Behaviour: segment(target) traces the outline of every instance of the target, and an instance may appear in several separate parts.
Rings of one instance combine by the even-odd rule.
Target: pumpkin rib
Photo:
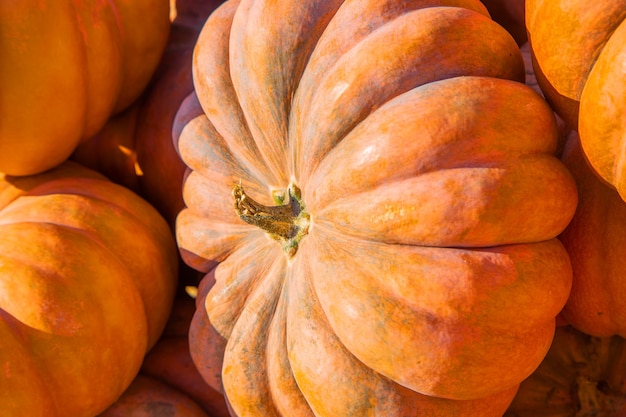
[[[402,14],[422,8],[438,6],[460,7],[472,10],[488,16],[486,9],[482,3],[469,0],[448,0],[444,1],[430,0],[383,0],[347,0],[337,11],[316,44],[298,84],[298,90],[305,89],[309,95],[299,98],[305,102],[310,101],[310,94],[316,92],[313,86],[317,84],[319,77],[328,72],[330,67],[335,64],[338,58],[352,48],[375,30]],[[364,15],[368,15],[366,20]]]
[[[206,220],[201,214],[195,213],[191,210],[184,210],[177,218],[176,226],[181,255],[186,263],[200,271],[206,273],[215,267],[216,263],[224,260],[245,240],[253,233],[263,234],[263,232],[256,230],[248,224],[238,224]],[[210,242],[203,245],[199,242]]]
[[[344,417],[369,413],[394,417],[403,415],[416,404],[409,401],[412,397],[420,397],[417,393],[405,392],[404,388],[383,377],[364,365],[346,349],[331,329],[317,301],[308,273],[304,273],[305,279],[289,279],[289,292],[286,298],[289,302],[286,321],[286,331],[288,356],[292,371],[297,384],[314,414]],[[299,256],[296,261],[296,268],[303,268],[303,257]],[[406,399],[402,398],[403,394],[408,394]],[[401,398],[406,401],[397,401]]]
[[[252,415],[261,415],[271,417],[279,417],[271,397],[271,392],[267,378],[267,364],[266,355],[260,353],[266,350],[267,333],[283,283],[282,278],[285,274],[286,263],[284,257],[274,256],[275,260],[267,265],[267,272],[263,274],[251,289],[239,314],[229,334],[225,335],[228,339],[224,355],[224,364],[222,370],[222,381],[225,394],[231,403],[237,402],[236,412],[239,417],[246,417]],[[216,270],[216,285],[220,284],[219,270]],[[207,305],[207,310],[210,320],[214,311]],[[257,335],[250,341],[250,334]],[[229,359],[232,356],[238,359],[234,361]],[[237,401],[240,397],[246,401]]]
[[[303,2],[295,2],[287,0],[271,1],[259,0],[255,1],[243,0],[236,9],[232,23],[228,59],[233,86],[249,129],[268,168],[279,186],[285,186],[290,180],[284,169],[284,163],[287,159],[286,148],[291,98],[295,92],[299,78],[319,37],[343,0],[314,0]]]
[[[297,382],[294,377],[289,359],[289,355],[287,347],[287,304],[285,295],[289,292],[288,288],[290,280],[287,276],[282,285],[281,291],[277,301],[277,305],[268,330],[268,337],[266,349],[267,361],[267,376],[269,389],[271,393],[273,402],[280,416],[288,415],[292,417],[314,417],[313,412],[302,393],[298,388]]]
[[[263,178],[258,171],[247,169],[237,157],[232,148],[216,130],[209,119],[205,116],[200,116],[190,121],[181,131],[179,145],[179,153],[185,164],[195,172],[204,176],[206,181],[212,181],[215,187],[226,187],[229,193],[233,185],[239,182],[246,182],[248,191],[256,198],[260,198],[262,202],[267,202],[267,186],[263,185]],[[213,141],[199,141],[196,137],[204,137],[211,136]],[[206,201],[204,205],[212,205],[212,201]],[[188,198],[188,194],[184,194],[184,198]],[[202,196],[194,196],[200,198]]]
[[[194,51],[193,60],[193,71],[194,87],[199,104],[208,119],[215,129],[228,145],[237,160],[242,161],[241,165],[256,168],[255,176],[268,183],[279,183],[264,163],[257,163],[260,153],[257,145],[254,141],[237,98],[237,94],[233,86],[228,63],[229,37],[234,14],[240,1],[229,0],[225,2],[210,15],[205,24],[207,29],[200,32]],[[237,142],[237,146],[232,145]]]
[[[527,161],[523,160],[497,167],[475,167],[442,169],[403,180],[394,181],[357,194],[339,197],[315,213],[314,224],[337,228],[346,234],[379,242],[437,247],[485,247],[501,245],[538,242],[556,237],[575,213],[575,205],[571,203],[576,195],[576,188],[570,180],[567,170],[552,157],[547,156]],[[520,216],[520,212],[525,213],[538,207],[545,207],[535,217]],[[571,195],[572,199],[562,200],[554,195]],[[511,189],[519,190],[519,196],[510,194]],[[552,215],[556,211],[564,214],[556,218]],[[432,224],[439,225],[436,230],[431,229]],[[533,195],[531,190],[538,190]]]
[[[250,239],[233,250],[232,254],[218,265],[214,271],[215,283],[206,298],[204,305],[212,324],[221,336],[228,339],[234,325],[241,314],[247,307],[247,299],[253,295],[266,279],[265,275],[274,268],[274,263],[283,261],[282,257],[278,256],[280,249],[262,233],[258,233],[255,239]],[[234,258],[249,260],[262,259],[268,259],[271,261],[248,265],[242,262],[232,262]]]
[[[84,106],[86,111],[81,132],[81,139],[77,145],[86,138],[95,134],[102,127],[103,123],[98,114],[115,114],[116,97],[120,96],[122,81],[122,55],[121,51],[124,42],[121,33],[124,29],[119,20],[119,13],[114,2],[109,2],[109,8],[99,7],[89,10],[83,4],[79,5],[74,2],[69,2],[69,6],[73,11],[75,18],[77,38],[81,40],[82,61],[74,65],[78,68],[84,68],[84,84],[86,88]],[[113,65],[118,71],[107,71],[107,78],[119,88],[107,88],[103,86],[99,79],[103,76],[102,71],[106,67],[111,68]],[[98,41],[104,46],[97,56],[93,55],[89,47],[90,43]],[[116,27],[117,31],[100,31],[110,26]],[[100,18],[104,22],[97,22]]]
[[[294,112],[294,108],[305,107],[311,103],[312,97],[318,93],[320,81],[325,74],[331,73],[332,68],[338,65],[342,55],[355,48],[375,31],[401,15],[424,8],[444,5],[454,7],[458,6],[488,15],[482,3],[462,0],[436,1],[410,0],[401,2],[385,0],[381,1],[345,1],[330,21],[308,60],[306,68],[298,84],[292,105],[289,129],[289,135],[294,135],[294,131],[298,129],[293,117],[299,117],[300,110]],[[289,172],[297,172],[296,166],[297,162],[291,158]],[[289,141],[290,154],[295,154],[293,141]]]
[[[511,387],[526,376],[539,364],[550,343],[555,322],[544,318],[558,314],[571,286],[571,269],[566,251],[556,239],[536,246],[534,252],[521,245],[481,251],[448,249],[445,254],[433,248],[396,247],[358,242],[353,239],[335,238],[317,234],[307,239],[317,269],[311,272],[311,279],[320,303],[333,331],[352,354],[369,367],[395,381],[416,391],[439,397],[460,398],[476,398],[488,394],[489,385],[501,388]],[[523,341],[528,337],[543,341],[541,348],[527,348],[521,343],[511,343],[505,354],[534,360],[534,364],[510,365],[505,370],[491,362],[501,350],[500,343],[509,338]],[[508,299],[506,294],[517,292],[524,293],[511,308],[496,300]],[[541,259],[550,256],[561,261],[548,270],[537,265]],[[344,267],[342,260],[347,256],[356,256],[362,262]],[[534,311],[521,320],[517,318],[516,309]],[[397,265],[391,261],[392,256],[401,256],[405,263]],[[492,322],[483,323],[483,316],[499,317]],[[491,377],[489,383],[482,380],[487,368]],[[543,295],[544,286],[553,290],[550,297]],[[475,281],[475,277],[489,277],[488,281]],[[460,391],[449,391],[451,385],[459,386]],[[424,334],[431,335],[427,341],[421,340]],[[359,319],[359,328],[351,324]],[[464,344],[472,339],[471,348]],[[324,262],[317,261],[315,257],[324,258]],[[414,331],[405,332],[408,325]],[[480,355],[470,353],[474,348]],[[424,294],[442,294],[428,297]]]
[[[7,178],[8,182],[13,182],[15,192],[11,200],[7,200],[5,205],[0,207],[3,211],[21,197],[44,197],[52,192],[56,194],[71,195],[77,198],[82,198],[97,205],[104,204],[125,217],[132,219],[156,237],[160,236],[161,240],[169,238],[170,234],[169,229],[153,227],[155,220],[161,216],[144,201],[137,200],[131,192],[124,187],[112,183],[103,176],[86,174],[81,178],[71,178],[66,173],[61,173],[50,181],[30,186],[30,178],[24,177]],[[141,215],[136,214],[141,206],[150,208]],[[66,162],[65,166],[79,166],[73,162]],[[112,196],[117,196],[112,204]],[[37,176],[31,177],[36,181]]]
[[[522,81],[525,73],[521,54],[514,40],[498,25],[483,15],[468,9],[449,7],[430,7],[409,12],[376,29],[344,54],[319,79],[308,103],[299,103],[299,94],[308,94],[298,89],[294,98],[295,106],[291,114],[289,135],[294,156],[294,176],[298,182],[308,177],[315,164],[310,161],[318,161],[353,128],[375,109],[397,96],[423,84],[447,78],[464,75],[480,75]],[[442,56],[439,46],[440,42],[447,43],[451,52]],[[490,43],[471,38],[472,34],[489,37]],[[367,56],[377,56],[377,65],[370,65]],[[482,31],[466,31],[471,27],[480,27]],[[307,166],[309,170],[303,171],[298,166]],[[482,56],[478,62],[475,56]],[[509,54],[501,52],[508,49]],[[395,40],[389,45],[389,39]]]
[[[409,417],[419,413],[431,416],[457,416],[461,415],[488,416],[501,415],[518,387],[505,390],[491,396],[487,399],[471,400],[450,400],[413,391],[368,368],[350,352],[333,331],[319,302],[317,302],[313,282],[308,279],[288,280],[290,287],[287,323],[287,343],[289,358],[295,379],[315,415],[326,415],[336,417],[348,417],[369,413],[393,417]],[[312,276],[311,266],[302,261],[303,257],[297,257],[293,274]],[[308,269],[309,273],[298,271],[298,267]],[[486,404],[479,404],[486,400]]]
[[[537,94],[520,83],[483,77],[465,76],[431,83],[411,90],[388,101],[368,116],[326,155],[300,188],[313,190],[306,195],[307,204],[315,211],[337,197],[381,185],[383,181],[402,179],[409,176],[423,174],[436,169],[466,166],[496,166],[506,160],[534,154],[552,153],[556,150],[557,138],[552,110]],[[534,123],[530,125],[528,113],[522,112],[521,102],[531,105]],[[507,140],[511,134],[515,134],[516,141]],[[475,113],[482,114],[481,118],[471,117]],[[510,115],[504,121],[501,114]],[[497,98],[492,97],[497,90]]]

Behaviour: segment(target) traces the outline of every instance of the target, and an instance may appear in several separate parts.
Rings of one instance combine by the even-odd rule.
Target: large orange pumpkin
[[[12,417],[91,417],[102,411],[120,396],[139,371],[145,354],[156,342],[166,323],[171,309],[177,282],[177,252],[174,237],[165,221],[152,206],[132,192],[77,164],[68,161],[52,170],[35,176],[0,176],[0,324],[0,402],[3,416]]]
[[[626,413],[626,340],[620,336],[604,337],[594,337],[579,331],[569,325],[557,328],[553,344],[541,365],[529,378],[522,383],[514,400],[504,416],[509,417],[623,417]]]
[[[0,6],[0,117],[0,171],[13,175],[25,175],[39,173],[59,164],[69,157],[78,144],[100,130],[110,116],[129,106],[146,87],[162,55],[169,33],[169,0],[79,0],[25,0],[3,2]]]
[[[626,0],[611,0],[591,2],[584,0],[526,0],[526,23],[538,81],[548,100],[571,128],[578,130],[582,147],[594,170],[606,181],[617,189],[622,198],[626,200],[626,164],[625,160],[626,116],[626,56]]]
[[[203,113],[183,126],[177,148],[190,170],[183,193],[186,205],[177,218],[177,240],[185,261],[215,280],[197,314],[205,316],[226,345],[203,346],[192,356],[203,372],[217,369],[227,399],[237,416],[501,416],[520,383],[537,367],[551,344],[557,315],[568,297],[572,270],[566,251],[556,238],[574,214],[577,198],[574,180],[556,156],[557,130],[552,110],[524,81],[524,63],[512,35],[491,19],[480,1],[313,0],[303,1],[229,0],[212,14],[199,36],[194,58],[194,87]]]

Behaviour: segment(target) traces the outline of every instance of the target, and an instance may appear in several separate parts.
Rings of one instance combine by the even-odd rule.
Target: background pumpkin
[[[583,0],[568,0],[555,2],[548,0],[526,0],[526,23],[538,82],[549,102],[570,127],[578,131],[583,149],[593,168],[603,179],[617,189],[622,198],[626,200],[626,166],[624,162],[624,139],[626,135],[626,125],[624,117],[626,113],[626,70],[622,64],[626,59],[626,0],[590,2]]]
[[[40,175],[17,177],[0,175],[0,336],[0,400],[3,416],[91,417],[107,408],[129,385],[139,370],[146,352],[155,344],[168,319],[176,288],[178,259],[174,238],[166,222],[151,205],[129,190],[113,183],[94,171],[68,161],[58,167]]]
[[[570,326],[560,326],[556,331],[554,341],[545,359],[536,371],[522,383],[514,400],[504,416],[511,417],[614,417],[623,416],[626,411],[626,382],[624,378],[626,371],[626,341],[618,336],[600,338],[583,333]]]
[[[514,38],[520,46],[527,42],[527,36],[525,24],[525,0],[481,0],[488,10],[493,20],[503,26]]]
[[[177,217],[177,239],[185,262],[206,274],[208,294],[199,300],[198,323],[210,323],[211,328],[192,325],[224,343],[193,345],[199,338],[190,333],[192,355],[205,379],[221,386],[237,416],[345,416],[362,415],[501,416],[517,389],[517,385],[537,367],[551,343],[556,316],[566,300],[571,281],[571,268],[566,251],[556,238],[572,217],[577,200],[575,182],[556,156],[557,130],[553,113],[545,101],[523,83],[525,71],[518,45],[508,32],[491,20],[479,1],[230,1],[211,14],[199,37],[194,56],[194,87],[202,114],[183,125],[177,147],[189,170],[183,192],[186,208]],[[242,219],[263,224],[254,214],[268,211],[283,219],[264,231]],[[186,107],[181,112],[186,119],[192,112]],[[267,208],[289,203],[289,208]]]
[[[576,212],[571,222],[559,237],[570,254],[574,274],[571,293],[562,313],[563,317],[576,328],[587,334],[605,337],[615,335],[626,336],[626,307],[623,301],[626,297],[626,286],[624,282],[624,274],[626,270],[626,262],[623,249],[626,245],[626,204],[614,189],[597,177],[583,154],[577,133],[572,132],[562,159],[572,173],[577,183],[580,197]]]
[[[200,406],[184,393],[169,385],[157,379],[139,374],[117,401],[97,417],[214,417],[209,414],[205,413]]]
[[[169,0],[101,1],[50,0],[40,1],[29,0],[15,2],[3,2],[0,6],[0,144],[0,171],[13,175],[24,175],[40,173],[59,164],[68,158],[79,143],[98,132],[109,117],[129,106],[146,87],[162,55],[169,33]]]
[[[145,198],[174,226],[175,217],[183,206],[182,197],[182,183],[185,167],[175,150],[172,141],[172,130],[174,118],[183,99],[193,91],[191,68],[193,50],[197,36],[207,17],[221,2],[217,0],[208,1],[194,0],[172,0],[170,5],[172,12],[172,23],[166,48],[149,85],[131,107],[109,119],[103,129],[79,145],[71,158],[104,174],[112,180],[133,190]]]
[[[141,374],[157,379],[184,393],[192,399],[208,414],[212,417],[230,417],[220,388],[216,390],[205,382],[195,365],[190,354],[189,345],[189,327],[195,311],[195,301],[187,295],[180,294],[175,300],[173,309],[167,324],[159,340],[146,356],[141,367]]]

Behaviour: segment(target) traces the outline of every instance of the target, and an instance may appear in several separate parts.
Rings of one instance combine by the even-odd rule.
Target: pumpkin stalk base
[[[285,205],[267,206],[257,202],[245,193],[243,186],[239,183],[234,186],[232,190],[235,210],[238,216],[247,223],[258,227],[267,232],[270,237],[281,242],[284,251],[290,259],[297,251],[300,241],[308,232],[310,217],[304,209],[304,205],[301,199],[301,193],[298,187],[293,184],[288,189],[289,200]]]

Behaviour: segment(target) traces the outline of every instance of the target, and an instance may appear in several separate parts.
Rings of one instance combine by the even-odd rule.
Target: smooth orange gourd
[[[626,116],[626,50],[626,0],[615,0],[592,2],[584,0],[526,0],[526,23],[538,82],[555,111],[574,129],[578,130],[583,150],[595,172],[620,193],[622,199],[626,199]]]
[[[189,169],[183,191],[186,206],[177,217],[177,239],[184,261],[206,274],[191,332],[204,332],[202,338],[190,333],[192,356],[207,381],[222,386],[230,406],[238,417],[261,416],[501,416],[524,378],[538,366],[551,344],[557,315],[568,297],[572,273],[568,255],[556,237],[571,220],[577,201],[576,183],[555,154],[558,134],[553,112],[545,101],[524,83],[525,71],[519,47],[509,33],[491,19],[480,1],[311,0],[305,1],[228,0],[210,16],[199,37],[194,56],[194,94],[183,106],[177,148]]]
[[[168,38],[170,22],[168,0],[24,0],[1,2],[0,7],[0,126],[0,171],[12,175],[27,175],[39,173],[56,166],[68,158],[80,142],[92,136],[101,129],[109,117],[128,107],[146,87],[160,60]]]
[[[106,408],[118,398],[138,373],[145,355],[158,339],[168,319],[177,285],[178,259],[174,237],[166,222],[152,206],[131,191],[113,183],[98,173],[67,160],[57,168],[35,176],[15,177],[0,175],[0,319],[0,401],[3,417],[92,417]]]

